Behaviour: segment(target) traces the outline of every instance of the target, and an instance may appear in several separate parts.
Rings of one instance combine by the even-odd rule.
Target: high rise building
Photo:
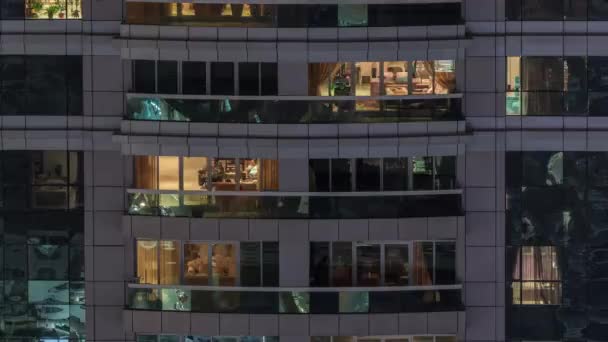
[[[608,11],[608,0],[183,0],[0,0],[0,338],[6,342],[458,342],[587,342],[608,341]]]

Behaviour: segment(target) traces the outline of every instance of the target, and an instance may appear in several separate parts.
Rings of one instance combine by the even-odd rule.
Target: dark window
[[[408,179],[407,181],[408,169],[407,158],[385,158],[383,162],[384,162],[383,176],[383,190],[388,191],[403,191],[408,189]]]
[[[608,20],[608,2],[605,0],[589,0],[588,5],[589,6],[588,10],[589,20]],[[581,1],[583,0],[578,0]]]
[[[82,65],[82,57],[67,57],[66,72],[67,76],[68,98],[68,115],[83,115],[83,100],[82,96],[83,92]]]
[[[352,242],[334,242],[332,245],[332,260],[331,264],[332,280],[331,286],[337,287],[344,286],[353,286],[352,267],[353,267]]]
[[[308,5],[308,27],[336,27],[337,25],[338,16],[337,5]]]
[[[522,90],[527,91],[559,91],[563,90],[564,84],[564,65],[563,58],[559,57],[524,57],[522,60]]]
[[[506,0],[506,18],[509,20],[521,20],[522,18],[522,0]]]
[[[331,191],[336,192],[345,192],[353,190],[352,185],[352,167],[350,159],[332,159],[331,164]]]
[[[182,67],[182,90],[183,94],[206,94],[206,62],[183,62]]]
[[[380,191],[381,173],[381,159],[362,158],[356,160],[356,191]]]
[[[266,96],[274,95],[278,95],[278,63],[261,63],[261,95]]]
[[[25,7],[24,0],[2,0],[0,3],[0,19],[23,19],[25,15]]]
[[[587,14],[588,0],[564,0],[564,15],[566,20],[587,20]]]
[[[330,159],[309,159],[309,191],[314,192],[323,192],[330,191]]]
[[[317,287],[330,286],[329,277],[329,265],[330,261],[329,254],[329,242],[310,242],[310,286]]]
[[[239,95],[259,95],[259,87],[260,83],[259,72],[259,63],[238,63],[239,71]]]
[[[260,243],[256,242],[241,242],[240,259],[241,286],[261,286],[261,262]]]
[[[381,258],[380,245],[374,244],[358,244],[356,248],[357,266],[356,264],[357,280],[357,286],[379,286],[381,283]]]
[[[262,274],[263,286],[279,286],[279,249],[278,242],[262,242],[262,251],[263,269]]]
[[[455,245],[454,243],[444,242],[437,242],[435,246],[435,284],[441,285],[442,284],[454,284],[456,280],[455,261],[456,260]]]
[[[523,0],[523,20],[563,20],[564,17],[563,12],[563,2],[554,0]]]
[[[307,5],[277,5],[278,9],[277,26],[280,27],[307,27]]]
[[[147,60],[134,60],[132,64],[133,70],[133,91],[137,93],[155,93],[156,91],[155,84],[156,80],[155,73],[155,62]]]
[[[234,64],[230,62],[211,62],[211,95],[234,95]]]
[[[163,94],[177,94],[178,90],[178,77],[177,66],[178,66],[176,61],[157,61],[157,85],[158,93]]]
[[[608,77],[605,76],[608,75],[608,57],[588,57],[588,81],[589,79],[588,87],[590,91],[608,91]]]
[[[27,114],[65,115],[67,112],[67,96],[66,61],[64,57],[46,56],[27,56],[26,61]]]
[[[0,112],[6,115],[25,113],[26,77],[26,73],[25,58],[22,56],[7,56],[0,58],[1,68],[0,80],[2,83],[1,93],[2,93]]]

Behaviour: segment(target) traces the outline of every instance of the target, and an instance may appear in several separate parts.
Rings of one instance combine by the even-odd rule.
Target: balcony
[[[324,219],[394,218],[459,216],[463,215],[462,202],[462,190],[398,191],[370,192],[267,192],[245,191],[183,191],[161,190],[128,189],[128,215],[192,217],[207,218]]]
[[[279,314],[354,314],[387,313],[442,312],[464,310],[461,298],[462,285],[446,285],[391,287],[316,288],[223,287],[213,286],[185,286],[129,284],[127,309],[134,310],[165,311],[179,311],[205,313]]]
[[[428,95],[412,95],[405,97],[386,96],[374,97],[361,96],[357,97],[347,96],[326,97],[322,96],[296,96],[290,97],[268,96],[223,96],[127,94],[127,120],[160,121],[215,123],[270,124],[316,124],[339,123],[388,123],[434,121],[452,121],[463,120],[461,101],[462,94]]]

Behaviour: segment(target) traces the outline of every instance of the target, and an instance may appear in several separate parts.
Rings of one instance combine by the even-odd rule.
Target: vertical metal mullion
[[[178,94],[182,94],[183,92],[182,86],[183,74],[183,62],[181,61],[177,61],[177,86]]]
[[[432,251],[433,267],[433,280],[432,284],[435,285],[436,283],[436,243],[434,240],[432,245],[433,247]]]
[[[155,93],[158,93],[158,60],[155,60],[154,63],[155,67],[154,68],[155,75],[154,79],[155,79],[154,83],[155,89]]]
[[[205,92],[208,96],[209,95],[211,94],[211,66],[212,62],[206,62],[204,63],[205,71]]]
[[[413,158],[407,157],[406,156],[407,174],[408,179],[407,177],[408,185],[407,183],[408,190],[413,190]]]
[[[357,271],[358,266],[357,253],[357,246],[358,246],[357,242],[352,242],[351,245],[351,257],[352,263],[351,272],[352,282],[354,286],[358,286]]]
[[[382,61],[380,62],[379,63],[379,68],[378,72],[379,84],[380,90],[379,88],[380,93],[378,95],[383,96],[381,95],[385,95],[384,73],[384,62]],[[370,84],[370,96],[371,94],[371,82]]]
[[[432,188],[433,190],[437,190],[436,187],[436,175],[437,177],[436,168],[436,157],[434,156],[431,157],[432,161]]]
[[[385,280],[385,274],[386,274],[385,270],[386,264],[385,260],[386,256],[385,249],[386,251],[386,245],[385,243],[381,243],[379,244],[380,250],[380,284],[381,286],[385,286],[386,281]]]
[[[384,158],[379,158],[380,160],[380,167],[379,165],[380,171],[380,175],[379,173],[380,181],[380,190],[383,191],[384,191]]]
[[[161,254],[162,244],[162,240],[156,240],[157,242],[157,284],[161,285]]]
[[[328,159],[328,165],[329,173],[328,171],[329,179],[329,183],[328,181],[329,187],[329,192],[331,192],[333,191],[332,176],[332,158]]]
[[[258,68],[258,95],[262,96],[262,62],[258,62],[257,64]]]
[[[356,183],[356,174],[357,172],[356,167],[356,163],[357,159],[355,158],[351,158],[351,163],[350,167],[351,171],[351,191],[356,191],[357,188]]]
[[[235,182],[236,186],[235,190],[240,190],[241,172],[241,159],[239,158],[235,158]]]
[[[213,274],[213,254],[212,249],[213,251],[214,243],[209,241],[208,246],[208,285],[209,285],[213,284],[214,279]]]
[[[260,272],[259,276],[260,278],[260,282],[261,286],[264,286],[264,276],[263,278],[264,270],[264,263],[263,254],[264,242],[259,242],[260,246],[260,256],[259,254],[260,260]]]
[[[333,286],[333,244],[335,242],[328,242],[328,246],[329,262],[329,280],[328,284],[329,286]]]
[[[234,94],[236,95],[240,95],[239,83],[239,63],[237,62],[233,62],[233,72],[234,76],[233,79],[234,85],[233,83],[234,90]]]
[[[241,277],[240,276],[241,267],[240,258],[240,243],[238,242],[234,242],[233,245],[234,245],[235,257],[234,255],[236,273],[235,271],[236,282],[235,280],[236,286],[240,286]]]
[[[351,76],[351,85],[350,94],[351,96],[355,96],[356,94],[356,86],[358,79],[358,73],[356,67],[356,63],[354,62],[350,62]]]
[[[179,205],[182,206],[184,205],[184,196],[183,192],[184,188],[183,179],[184,181],[183,174],[183,165],[184,165],[183,161],[183,157],[178,157],[178,171],[179,193],[179,198],[178,196]]]

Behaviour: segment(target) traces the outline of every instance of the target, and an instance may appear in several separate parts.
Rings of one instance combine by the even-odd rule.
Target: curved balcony
[[[384,96],[377,97],[349,96],[326,97],[322,96],[227,96],[127,94],[127,120],[194,122],[211,123],[276,124],[312,124],[335,123],[384,123],[428,121],[451,121],[462,120],[461,94],[431,95],[410,95],[406,97]]]
[[[192,217],[209,218],[257,218],[280,219],[345,219],[461,216],[463,212],[462,205],[462,190],[400,191],[367,192],[275,192],[233,191],[184,191],[162,190],[128,189],[128,214],[133,215]]]
[[[356,314],[458,311],[463,310],[461,295],[462,285],[446,285],[391,287],[297,288],[190,286],[128,284],[128,301],[127,308],[132,310],[177,311],[208,313],[288,314]]]

